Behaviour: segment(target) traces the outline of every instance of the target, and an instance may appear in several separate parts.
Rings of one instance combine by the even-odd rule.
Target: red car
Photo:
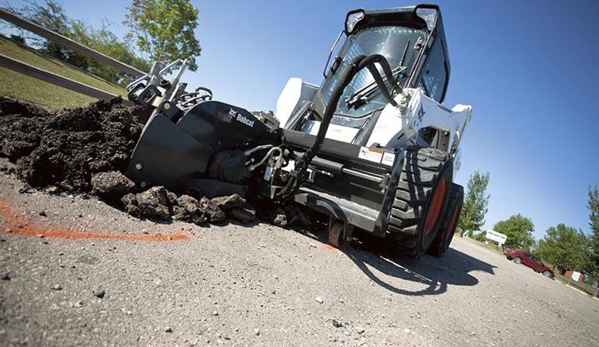
[[[531,268],[535,271],[541,273],[546,277],[553,278],[554,274],[552,270],[544,264],[537,258],[533,255],[523,250],[515,250],[511,248],[505,248],[504,253],[508,260],[512,260],[518,264],[523,264]]]

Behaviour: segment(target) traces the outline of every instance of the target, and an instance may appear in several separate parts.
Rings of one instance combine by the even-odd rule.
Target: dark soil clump
[[[118,171],[112,171],[110,172],[102,172],[94,174],[91,179],[91,183],[93,188],[92,192],[104,200],[112,203],[119,202],[123,196],[127,194],[135,188],[135,183]]]
[[[99,101],[87,107],[60,111],[49,111],[36,106],[0,97],[0,154],[7,157],[12,162],[17,162],[17,176],[34,188],[42,188],[55,185],[60,191],[76,193],[86,193],[92,190],[91,178],[94,173],[106,171],[125,171],[129,158],[140,135],[148,116],[146,110],[140,107],[125,107],[119,97],[108,101]]]
[[[139,217],[150,218],[162,220],[169,220],[172,213],[172,202],[169,198],[169,192],[163,187],[153,187],[139,194],[130,193],[121,198],[126,210],[129,214]]]

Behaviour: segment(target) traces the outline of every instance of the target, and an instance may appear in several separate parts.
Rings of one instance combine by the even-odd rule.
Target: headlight
[[[347,14],[345,26],[345,30],[348,35],[353,31],[357,23],[362,20],[365,16],[364,12],[361,8],[360,10],[356,10],[352,11]]]
[[[426,22],[428,30],[431,31],[434,29],[436,22],[438,14],[438,10],[431,8],[423,8],[421,7],[416,9],[416,15],[421,18]]]

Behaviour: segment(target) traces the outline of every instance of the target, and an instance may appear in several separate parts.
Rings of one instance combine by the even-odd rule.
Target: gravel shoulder
[[[300,346],[358,345],[379,346],[489,346],[504,345],[527,346],[599,346],[599,301],[582,294],[495,254],[466,239],[456,238],[447,254],[441,259],[425,256],[418,260],[377,254],[361,249],[334,250],[324,242],[325,234],[317,230],[306,233],[288,230],[262,223],[246,226],[231,223],[204,227],[182,222],[162,223],[136,219],[93,198],[84,199],[78,196],[54,196],[41,192],[17,193],[24,185],[12,176],[0,172],[0,201],[20,213],[24,228],[30,226],[58,230],[76,229],[80,231],[105,235],[144,235],[184,233],[189,240],[155,242],[123,238],[71,239],[15,235],[15,230],[7,231],[5,215],[0,226],[0,279],[0,345],[67,346],[147,346],[231,345]],[[102,298],[97,296],[99,288],[106,293]]]

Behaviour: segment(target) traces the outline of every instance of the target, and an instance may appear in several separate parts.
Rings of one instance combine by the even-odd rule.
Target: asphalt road
[[[252,226],[230,224],[205,228],[183,223],[162,224],[137,220],[94,199],[50,195],[39,192],[18,194],[22,184],[13,178],[0,173],[0,275],[4,277],[0,282],[0,346],[188,346],[192,345],[281,346],[599,346],[599,301],[514,263],[466,239],[455,238],[450,250],[442,259],[425,256],[418,260],[374,254],[360,249],[334,250],[323,241],[324,233],[316,231],[305,234],[260,223]]]

